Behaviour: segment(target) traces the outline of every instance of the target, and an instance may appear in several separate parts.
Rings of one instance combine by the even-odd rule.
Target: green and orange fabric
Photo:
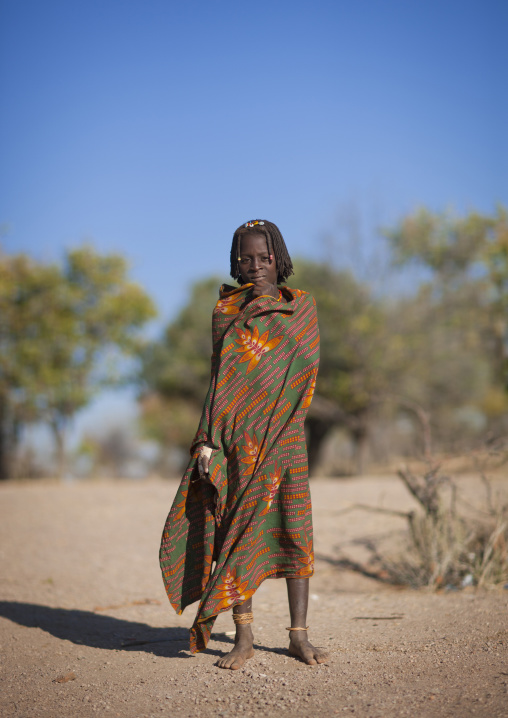
[[[195,601],[200,601],[190,638],[191,652],[198,652],[206,647],[217,614],[249,599],[265,578],[310,577],[313,573],[313,537],[304,420],[313,395],[319,361],[319,333],[314,299],[306,291],[280,286],[283,301],[265,295],[248,301],[252,284],[237,288],[223,285],[212,318],[213,348],[211,381],[198,430],[191,448],[191,458],[164,527],[160,551],[160,562],[167,593],[172,606],[179,613]],[[209,466],[210,481],[200,479],[197,464],[200,447],[205,443],[214,447]]]

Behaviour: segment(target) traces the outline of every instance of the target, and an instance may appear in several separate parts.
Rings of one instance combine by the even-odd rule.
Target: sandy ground
[[[330,663],[311,668],[286,654],[288,615],[284,581],[266,580],[254,597],[256,654],[243,670],[232,672],[215,667],[216,659],[231,648],[233,623],[230,614],[220,615],[207,651],[192,657],[188,650],[188,627],[193,621],[193,607],[176,617],[164,594],[157,557],[160,534],[176,488],[176,481],[112,482],[59,485],[55,483],[8,483],[0,486],[1,571],[0,575],[1,715],[25,717],[122,716],[137,718],[153,716],[331,716],[352,714],[367,718],[399,716],[508,716],[508,591],[426,593],[387,587],[348,571],[340,570],[334,562],[340,549],[362,558],[357,539],[379,536],[403,528],[400,519],[367,513],[337,514],[354,501],[395,508],[410,508],[411,501],[396,478],[368,478],[357,480],[317,480],[312,483],[317,560],[315,577],[312,581],[309,617],[311,641],[330,650]]]

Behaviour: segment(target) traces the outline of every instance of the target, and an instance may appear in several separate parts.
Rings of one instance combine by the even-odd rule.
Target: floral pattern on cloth
[[[238,304],[243,299],[241,295],[232,295],[230,296],[226,296],[218,300],[215,311],[228,315],[232,315],[237,314],[241,311]]]
[[[312,576],[314,569],[314,560],[313,545],[313,541],[311,538],[304,547],[304,556],[297,559],[304,564],[305,568],[302,572]]]
[[[238,603],[244,601],[249,597],[243,594],[248,585],[248,580],[242,581],[242,579],[236,576],[236,568],[232,569],[228,567],[225,577],[217,583],[217,596],[221,599],[214,609],[218,612]]]
[[[191,652],[203,650],[207,645],[217,614],[247,600],[266,578],[309,577],[313,572],[313,538],[304,421],[313,394],[319,361],[319,333],[314,299],[303,290],[280,287],[284,302],[268,296],[250,299],[251,284],[236,288],[223,285],[212,318],[213,351],[211,380],[200,423],[191,448],[191,457],[164,527],[160,551],[160,562],[166,590],[172,606],[179,613],[196,601],[200,603],[190,634]],[[213,448],[210,463],[209,481],[200,480],[197,464],[200,447],[205,443]]]
[[[246,329],[236,329],[239,338],[235,341],[241,345],[241,346],[235,350],[238,353],[244,353],[244,356],[239,360],[241,363],[249,361],[246,373],[247,375],[257,366],[263,355],[275,348],[283,338],[282,336],[275,337],[268,341],[269,337],[269,333],[268,329],[260,338],[258,328],[256,325],[251,333]]]
[[[244,477],[252,474],[257,463],[261,463],[264,457],[264,448],[260,449],[257,437],[255,435],[251,438],[245,431],[244,434],[245,444],[241,447],[245,455],[240,460],[242,463],[247,465],[243,472]]]
[[[261,499],[267,504],[264,508],[260,513],[260,517],[266,515],[271,507],[271,506],[279,488],[282,478],[282,467],[277,467],[276,465],[274,473],[270,473],[270,483],[264,485],[268,493]]]

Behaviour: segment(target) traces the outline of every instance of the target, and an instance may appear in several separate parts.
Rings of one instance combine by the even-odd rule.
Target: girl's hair
[[[276,225],[266,220],[253,220],[246,225],[244,223],[236,230],[233,236],[230,258],[231,266],[230,274],[240,285],[244,283],[241,277],[238,259],[240,255],[241,249],[242,238],[247,235],[252,234],[263,234],[266,238],[268,254],[273,254],[276,264],[278,274],[277,281],[278,284],[286,281],[289,276],[293,274],[293,265],[285,243],[281,233]]]

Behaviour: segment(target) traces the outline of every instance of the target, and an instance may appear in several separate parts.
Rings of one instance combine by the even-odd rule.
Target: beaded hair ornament
[[[255,221],[246,222],[244,226],[246,228],[251,228],[255,226],[256,225],[265,225],[264,221],[254,220]],[[270,259],[270,262],[274,261],[273,260],[273,255],[271,254],[269,255]],[[238,261],[240,261],[242,256],[238,256]]]

